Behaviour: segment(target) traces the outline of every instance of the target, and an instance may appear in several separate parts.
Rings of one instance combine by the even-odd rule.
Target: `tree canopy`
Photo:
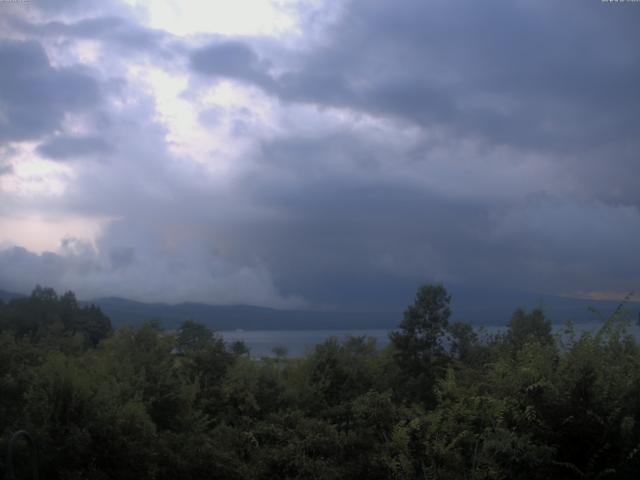
[[[565,335],[554,335],[542,310],[517,310],[503,334],[485,335],[462,323],[449,324],[451,297],[442,285],[421,287],[386,349],[379,349],[374,339],[363,337],[330,338],[302,357],[291,358],[281,349],[275,357],[254,358],[243,344],[227,344],[219,334],[188,320],[176,332],[164,331],[157,322],[112,331],[107,318],[95,307],[81,305],[70,291],[59,297],[53,290],[37,287],[30,297],[0,303],[0,452],[4,451],[13,432],[27,429],[39,447],[41,478],[49,479],[418,479],[569,479],[590,478],[635,479],[640,468],[640,348],[620,315],[608,320],[599,331],[577,336],[568,325]],[[0,454],[0,475],[6,471],[5,456]]]

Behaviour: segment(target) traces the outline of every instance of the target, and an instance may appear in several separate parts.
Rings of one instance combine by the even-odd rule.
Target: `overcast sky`
[[[143,300],[254,304],[287,308],[380,305],[411,296],[418,284],[436,280],[452,286],[605,297],[640,288],[640,3],[585,0],[426,1],[242,0],[191,2],[181,0],[0,1],[0,289],[27,292],[37,283],[76,291],[81,298],[115,295]]]

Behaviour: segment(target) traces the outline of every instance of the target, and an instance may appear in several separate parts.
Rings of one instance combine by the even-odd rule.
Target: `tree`
[[[70,291],[68,291],[60,297],[59,302],[61,309],[61,315],[65,330],[75,330],[76,325],[74,325],[78,312],[79,308],[77,300],[74,293]]]
[[[451,337],[451,353],[453,357],[458,359],[463,362],[468,363],[472,359],[474,348],[477,347],[478,341],[478,336],[473,327],[465,323],[457,322],[449,326],[448,330]]]
[[[214,336],[212,331],[204,325],[191,320],[188,320],[183,322],[178,332],[178,336],[176,341],[178,349],[184,353],[201,350],[208,346],[210,346],[214,339]]]
[[[451,296],[441,284],[423,286],[417,291],[414,303],[407,308],[404,313],[404,318],[400,325],[400,330],[390,333],[390,339],[395,349],[395,359],[406,378],[402,379],[402,389],[412,398],[421,400],[429,404],[433,402],[433,385],[444,359],[444,346],[442,341],[448,326],[448,320],[451,314],[450,306]]]
[[[243,341],[239,340],[235,340],[230,344],[229,348],[232,353],[237,356],[247,355],[251,352],[247,346]]]
[[[111,334],[112,330],[110,319],[102,312],[100,308],[94,305],[87,306],[77,311],[74,330],[76,330],[84,335],[86,343],[93,347],[97,346],[99,342],[107,337]]]
[[[57,295],[54,289],[49,287],[43,287],[37,284],[31,294],[31,300],[38,302],[47,303],[56,302],[58,299]]]
[[[519,349],[526,343],[534,341],[544,344],[549,344],[553,342],[553,337],[551,331],[551,324],[549,320],[545,318],[544,312],[539,307],[528,313],[519,307],[514,313],[508,325],[507,338],[510,344]]]

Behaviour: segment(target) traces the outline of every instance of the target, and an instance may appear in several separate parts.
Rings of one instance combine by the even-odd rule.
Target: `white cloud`
[[[128,4],[137,9],[144,11],[149,26],[154,28],[161,29],[176,35],[194,35],[199,33],[231,35],[283,35],[297,30],[297,20],[292,6],[295,2],[288,0],[242,0],[226,1],[222,0],[206,1],[156,0],[125,0]]]

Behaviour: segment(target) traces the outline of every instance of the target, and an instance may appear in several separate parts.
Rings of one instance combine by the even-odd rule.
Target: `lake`
[[[331,337],[342,339],[349,336],[366,336],[375,338],[380,349],[388,344],[388,334],[391,330],[383,329],[371,329],[369,330],[262,330],[240,331],[223,331],[219,332],[227,342],[240,340],[244,342],[250,350],[250,354],[255,357],[273,356],[273,347],[285,347],[290,357],[302,356],[319,344]]]
[[[303,356],[310,351],[317,345],[332,337],[343,339],[349,336],[366,336],[375,338],[378,348],[384,348],[389,342],[388,335],[391,330],[387,329],[367,329],[357,330],[258,330],[236,331],[223,331],[219,332],[227,342],[243,341],[250,350],[251,357],[274,356],[273,351],[274,347],[286,347],[288,356],[293,357]],[[603,324],[598,322],[591,322],[573,325],[577,334],[590,331],[594,331]],[[507,328],[499,326],[482,327],[487,334],[496,333]],[[640,328],[634,323],[629,330],[636,338],[640,340]],[[564,325],[553,325],[554,331],[559,332],[564,329]]]

